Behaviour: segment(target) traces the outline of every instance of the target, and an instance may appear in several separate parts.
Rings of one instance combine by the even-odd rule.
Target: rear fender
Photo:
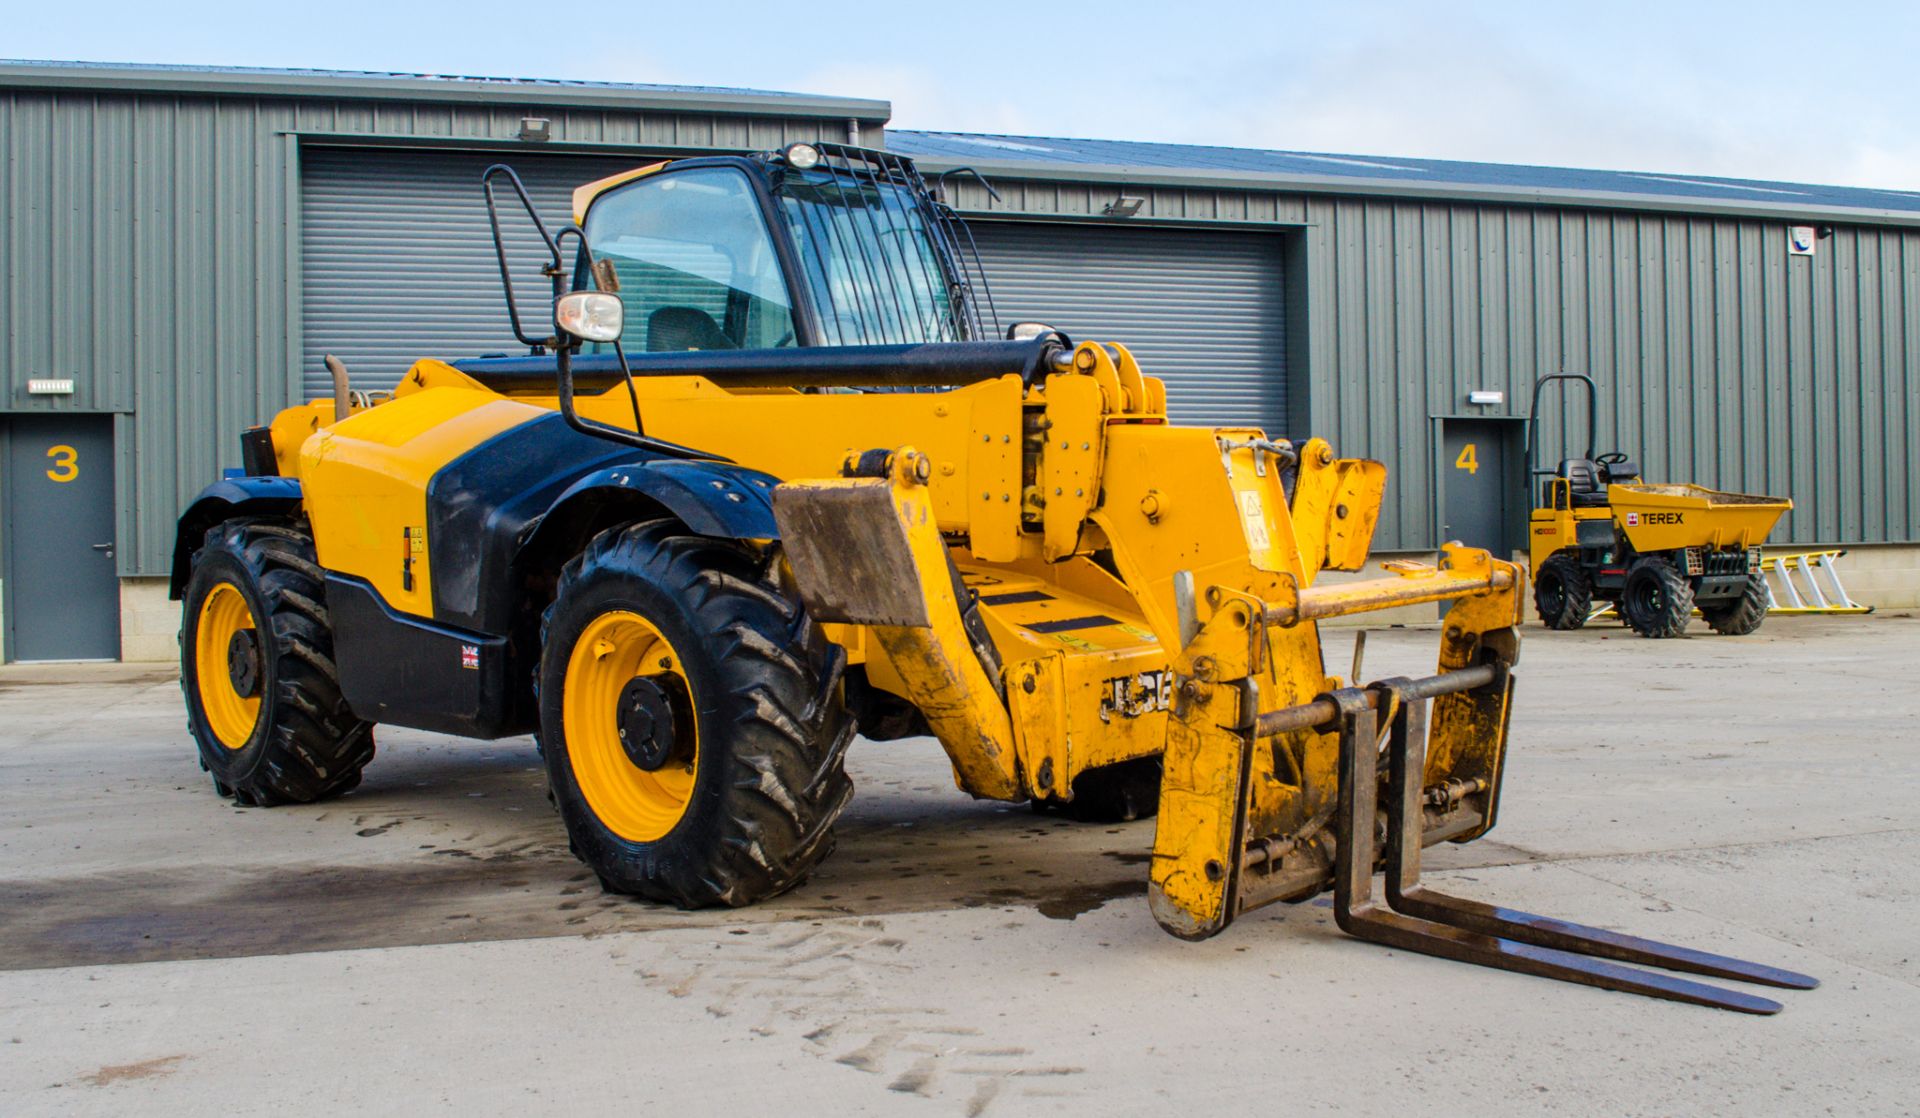
[[[207,530],[228,519],[239,516],[287,516],[298,512],[302,505],[302,489],[298,479],[278,476],[245,476],[224,479],[209,486],[200,493],[178,520],[170,576],[169,597],[174,600],[180,600],[191,571],[192,556],[201,546]]]

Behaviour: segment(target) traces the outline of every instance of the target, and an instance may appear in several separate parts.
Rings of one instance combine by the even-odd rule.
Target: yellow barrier
[[[1869,614],[1875,607],[1860,605],[1848,596],[1833,562],[1846,553],[1843,549],[1765,557],[1761,568],[1767,579],[1769,612],[1784,614]],[[1823,571],[1830,588],[1822,587],[1819,575]]]

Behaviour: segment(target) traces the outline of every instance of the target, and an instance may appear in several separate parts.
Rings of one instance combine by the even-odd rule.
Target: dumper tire
[[[321,570],[311,536],[300,523],[277,519],[231,519],[210,528],[194,558],[183,596],[181,684],[202,768],[210,774],[216,793],[245,806],[316,802],[354,789],[375,752],[373,725],[356,717],[341,694]]]
[[[1637,560],[1629,570],[1619,601],[1619,612],[1628,626],[1641,636],[1656,639],[1681,637],[1690,621],[1694,606],[1693,587],[1671,562],[1661,556],[1648,556]]]
[[[1129,822],[1156,816],[1164,766],[1160,757],[1155,756],[1120,762],[1083,771],[1073,780],[1071,801],[1048,797],[1035,798],[1031,805],[1037,813],[1056,812],[1077,822],[1098,823]]]
[[[1729,602],[1700,605],[1700,610],[1707,623],[1714,631],[1723,635],[1741,636],[1750,634],[1760,628],[1768,611],[1769,596],[1763,575],[1756,571],[1750,575],[1741,595]]]
[[[1537,612],[1543,624],[1551,630],[1572,631],[1583,627],[1591,613],[1592,601],[1591,580],[1575,555],[1563,552],[1552,555],[1542,563],[1535,576],[1535,603]]]
[[[543,621],[539,692],[541,732],[549,783],[574,851],[608,890],[691,908],[747,905],[779,894],[800,883],[833,848],[833,825],[852,795],[843,760],[856,727],[844,701],[845,651],[830,641],[794,597],[765,575],[773,566],[733,541],[693,535],[676,521],[651,521],[603,530],[564,569]],[[665,710],[635,724],[621,710]]]

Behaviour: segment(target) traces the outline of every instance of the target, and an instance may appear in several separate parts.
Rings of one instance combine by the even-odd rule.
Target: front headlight
[[[619,297],[605,292],[583,291],[563,295],[556,303],[554,319],[557,327],[565,333],[589,342],[613,342],[621,336],[624,320],[624,306]]]

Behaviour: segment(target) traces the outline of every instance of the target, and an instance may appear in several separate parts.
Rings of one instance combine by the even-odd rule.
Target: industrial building
[[[394,382],[416,356],[470,356],[512,348],[477,181],[487,163],[509,161],[557,221],[573,185],[662,157],[768,149],[804,139],[848,140],[913,156],[930,176],[969,166],[992,180],[998,199],[965,175],[947,180],[980,245],[1000,322],[1046,320],[1077,336],[1124,340],[1168,385],[1177,420],[1261,424],[1277,435],[1326,435],[1342,453],[1380,458],[1392,472],[1375,551],[1423,551],[1450,537],[1507,549],[1520,545],[1527,499],[1522,451],[1531,382],[1542,371],[1587,371],[1601,383],[1600,449],[1630,452],[1650,477],[1793,498],[1774,544],[1849,547],[1854,596],[1885,607],[1920,604],[1920,192],[1407,159],[896,130],[886,101],[707,88],[388,74],[0,62],[0,563],[6,659],[172,658],[178,614],[165,595],[175,516],[200,488],[240,463],[239,431],[328,386],[320,356],[337,353],[361,381]],[[1545,445],[1558,448],[1565,408],[1546,409]]]

